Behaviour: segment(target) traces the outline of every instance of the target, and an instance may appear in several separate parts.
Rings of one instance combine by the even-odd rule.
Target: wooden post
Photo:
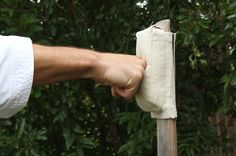
[[[177,134],[176,123],[176,119],[157,119],[157,155],[160,156],[176,156],[178,155],[177,150]],[[170,30],[170,20],[164,20],[154,24],[156,25],[164,31],[169,32]]]
[[[178,155],[177,150],[177,137],[176,120],[174,119],[157,119],[157,150],[158,156],[176,156]]]

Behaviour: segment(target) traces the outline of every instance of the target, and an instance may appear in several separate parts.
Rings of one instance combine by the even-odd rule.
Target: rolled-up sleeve
[[[22,109],[26,105],[29,98],[32,86],[33,79],[34,65],[34,60],[32,42],[30,38],[15,36],[0,36],[0,118],[8,118],[15,114]]]

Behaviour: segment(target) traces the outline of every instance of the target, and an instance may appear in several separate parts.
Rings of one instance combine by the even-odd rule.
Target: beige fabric
[[[175,44],[175,34],[170,32],[164,32],[170,29],[164,26],[169,24],[169,20],[165,20],[157,23],[144,30],[137,32],[136,55],[140,56],[146,59],[148,64],[145,72],[143,81],[138,92],[136,96],[137,103],[143,111],[151,112],[151,116],[154,118],[162,118],[160,119],[169,118],[176,118],[177,116],[176,108],[175,91],[175,64],[174,60],[175,54],[174,50]]]

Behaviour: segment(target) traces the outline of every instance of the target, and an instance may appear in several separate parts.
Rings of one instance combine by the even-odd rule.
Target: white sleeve
[[[34,58],[33,51],[32,42],[30,38],[21,37],[17,36],[0,36],[0,118],[8,118],[15,114],[22,109],[23,109],[27,102],[28,101],[31,90],[33,80],[34,64]]]

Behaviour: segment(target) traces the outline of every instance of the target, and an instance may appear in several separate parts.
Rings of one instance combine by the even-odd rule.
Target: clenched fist
[[[98,60],[96,68],[95,67],[94,79],[100,83],[104,85],[108,85],[112,86],[112,95],[115,96],[121,96],[127,99],[128,99],[132,98],[135,94],[143,77],[144,71],[147,65],[146,61],[139,57],[130,55],[113,54],[107,53],[102,53],[98,56]]]

